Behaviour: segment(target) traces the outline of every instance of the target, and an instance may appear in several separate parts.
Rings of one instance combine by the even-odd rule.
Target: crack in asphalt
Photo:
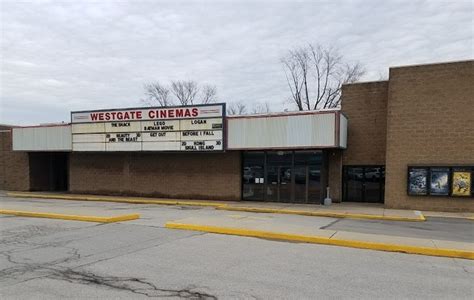
[[[29,272],[34,273],[40,271],[44,269],[48,269],[49,266],[53,266],[58,264],[65,263],[82,258],[78,249],[69,247],[61,247],[64,248],[69,249],[67,257],[55,260],[50,262],[44,263],[32,263],[16,261],[13,259],[13,255],[12,251],[0,252],[0,255],[3,255],[7,260],[9,262],[15,266],[3,269],[0,270],[0,282],[9,279],[15,279],[19,276],[25,274]],[[36,250],[42,248],[46,248],[50,245],[44,245],[44,247],[34,248]]]
[[[0,279],[15,278],[28,272],[35,273],[47,272],[46,273],[26,280],[42,278],[46,278],[65,281],[72,283],[90,285],[96,285],[114,289],[128,291],[137,294],[141,294],[148,297],[165,298],[178,297],[184,299],[190,299],[194,300],[201,299],[217,299],[217,297],[208,293],[197,291],[195,286],[191,286],[181,289],[166,289],[157,287],[156,285],[142,278],[130,277],[106,276],[102,276],[86,271],[77,271],[71,268],[62,268],[54,265],[67,262],[67,261],[81,259],[77,248],[69,248],[72,250],[69,256],[65,258],[51,262],[42,264],[32,264],[15,261],[10,253],[2,253],[10,263],[18,266],[0,270]],[[113,257],[107,258],[112,259]]]
[[[59,224],[54,225],[27,225],[11,229],[5,229],[0,231],[0,245],[23,244],[29,244],[25,241],[31,238],[35,238],[63,232],[73,231],[75,230],[94,227],[108,225],[106,224],[96,224],[83,227],[74,227],[64,228]]]
[[[54,227],[30,226],[1,231],[4,238],[0,240],[1,243],[17,246],[21,245],[29,248],[19,250],[19,248],[0,252],[13,267],[0,269],[0,283],[10,279],[21,281],[13,284],[37,279],[44,278],[66,281],[71,283],[101,286],[118,290],[128,291],[136,294],[140,294],[148,297],[165,298],[200,299],[217,299],[217,297],[208,293],[197,291],[198,287],[190,286],[180,289],[169,289],[161,288],[143,278],[110,276],[101,276],[91,272],[75,270],[78,268],[95,264],[99,262],[113,259],[117,257],[140,251],[172,242],[205,234],[207,233],[197,233],[162,243],[152,245],[138,249],[134,249],[111,256],[77,265],[71,268],[60,266],[60,264],[76,261],[80,263],[80,259],[89,256],[81,256],[78,248],[65,246],[75,240],[58,241],[40,244],[29,241],[30,238],[52,234],[67,230],[74,230],[75,228],[62,229]],[[63,257],[51,261],[40,263],[30,263],[27,258],[19,258],[14,256],[26,251],[28,251],[51,247],[67,249]],[[147,240],[150,242],[159,238]]]
[[[156,285],[144,279],[132,277],[100,276],[91,272],[77,271],[70,269],[60,270],[54,269],[52,274],[46,277],[53,279],[62,280],[72,283],[76,283],[88,285],[96,285],[119,290],[123,290],[138,294],[144,295],[148,297],[165,298],[178,297],[184,299],[218,299],[216,296],[203,292],[196,291],[197,287],[193,286],[181,289],[165,289],[157,287]]]

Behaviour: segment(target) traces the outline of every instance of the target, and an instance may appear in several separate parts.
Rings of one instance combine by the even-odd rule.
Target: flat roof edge
[[[464,60],[457,60],[441,62],[426,63],[416,64],[405,65],[395,66],[389,67],[389,70],[395,69],[412,68],[423,67],[436,66],[453,64],[470,63],[474,63],[474,59],[466,59]]]
[[[336,109],[316,110],[295,111],[289,112],[282,112],[268,113],[260,114],[238,115],[228,115],[225,117],[229,119],[250,118],[255,118],[274,117],[291,116],[306,115],[310,114],[313,115],[324,114],[337,113],[341,113],[341,109],[339,108],[334,108]]]
[[[39,128],[56,127],[60,127],[71,126],[71,123],[66,123],[62,124],[53,124],[35,125],[19,126],[15,126],[11,128]]]

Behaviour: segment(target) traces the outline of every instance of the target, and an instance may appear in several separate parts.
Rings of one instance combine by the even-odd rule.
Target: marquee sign
[[[172,107],[120,109],[110,110],[82,111],[71,113],[72,133],[72,151],[220,151],[224,150],[224,126],[225,104],[213,104],[211,105],[204,105]]]

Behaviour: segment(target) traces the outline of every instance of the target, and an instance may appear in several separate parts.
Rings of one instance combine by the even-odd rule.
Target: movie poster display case
[[[474,167],[470,166],[408,166],[407,183],[407,193],[411,196],[435,196],[468,197],[474,197],[474,192],[473,188],[474,184],[473,180],[474,176]]]

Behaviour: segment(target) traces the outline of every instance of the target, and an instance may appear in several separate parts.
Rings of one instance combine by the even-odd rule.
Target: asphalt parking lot
[[[43,209],[61,206],[84,211],[95,209],[124,212],[141,212],[142,219],[110,224],[5,216],[0,216],[0,298],[5,299],[143,299],[151,297],[173,299],[290,299],[349,298],[353,299],[410,298],[470,299],[474,294],[473,282],[474,262],[470,260],[412,255],[320,245],[284,242],[168,229],[162,227],[166,221],[197,215],[232,214],[232,212],[218,211],[212,209],[172,206],[136,205],[113,203],[42,200],[31,199],[21,203]],[[368,223],[358,224],[359,220],[345,220],[326,218],[265,214],[239,213],[258,218],[270,217],[281,218],[288,222],[312,223],[319,227],[330,226],[369,227]],[[426,232],[426,228],[409,228],[410,232]],[[387,230],[385,222],[381,222],[375,230]],[[1,202],[5,204],[16,200],[3,197]],[[469,229],[469,224],[460,223],[457,228]],[[397,232],[406,233],[398,222]],[[424,224],[433,228],[438,225]]]

